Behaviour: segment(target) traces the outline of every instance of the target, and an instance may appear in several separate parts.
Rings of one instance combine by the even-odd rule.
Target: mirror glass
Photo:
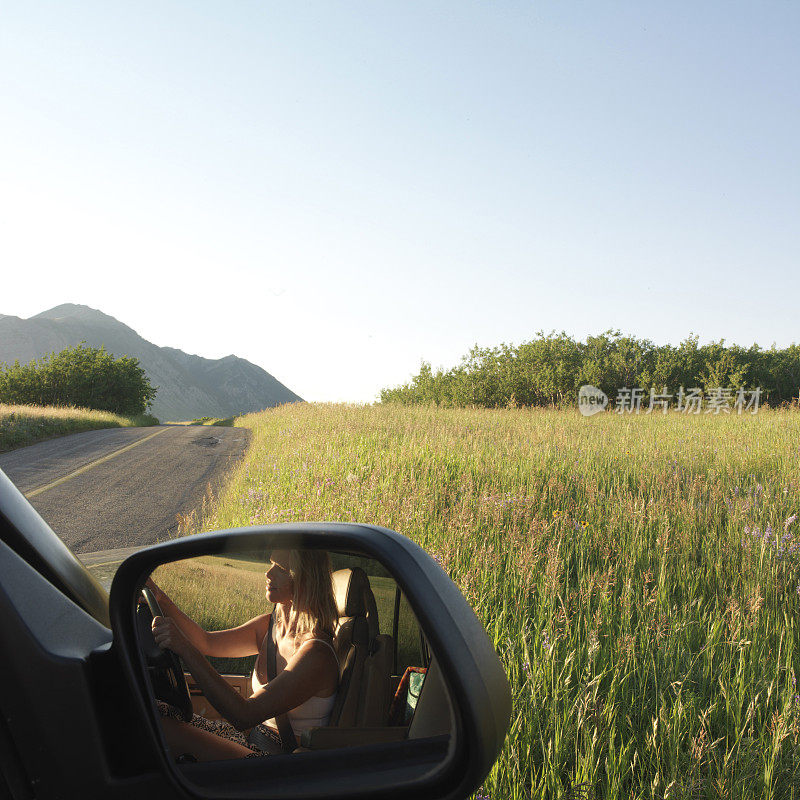
[[[388,753],[429,770],[453,752],[454,709],[425,632],[390,570],[364,554],[305,548],[288,549],[248,546],[163,564],[152,572],[136,600],[137,637],[170,761],[182,769],[210,760],[247,765],[270,756],[297,759],[308,753],[345,749],[353,753]]]

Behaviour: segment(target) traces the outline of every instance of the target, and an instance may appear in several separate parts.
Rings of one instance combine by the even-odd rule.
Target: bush
[[[115,358],[103,348],[91,348],[82,342],[59,353],[51,353],[23,365],[17,360],[12,365],[4,364],[0,368],[0,402],[44,406],[76,406],[106,411],[126,416],[145,414],[156,394],[157,388],[152,387],[137,359],[129,356]]]
[[[493,408],[516,406],[574,405],[580,385],[592,384],[611,396],[623,387],[661,390],[664,385],[674,392],[679,387],[698,387],[707,392],[716,387],[762,389],[761,402],[775,406],[794,402],[800,388],[800,346],[794,343],[787,348],[763,350],[756,344],[746,349],[737,345],[725,346],[724,340],[700,346],[697,336],[690,336],[677,346],[662,345],[609,330],[580,342],[565,334],[537,332],[537,338],[517,346],[503,345],[493,348],[474,347],[457,367],[434,370],[424,361],[418,374],[407,384],[382,390],[381,401],[412,405],[427,404],[448,407],[475,406]]]

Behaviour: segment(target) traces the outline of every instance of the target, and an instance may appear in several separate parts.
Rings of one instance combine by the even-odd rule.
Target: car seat
[[[301,739],[304,748],[315,749],[319,747],[342,746],[328,743],[353,738],[353,733],[345,734],[343,730],[383,728],[387,726],[391,686],[390,681],[393,653],[393,637],[380,633],[376,602],[366,574],[359,566],[339,570],[333,573],[334,592],[339,616],[335,642],[340,668],[340,683],[336,701],[332,710],[329,725],[312,729],[304,733]]]

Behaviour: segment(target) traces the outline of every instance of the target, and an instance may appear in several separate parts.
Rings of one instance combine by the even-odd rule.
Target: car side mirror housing
[[[511,693],[505,671],[484,628],[467,601],[438,563],[410,539],[382,527],[343,523],[297,523],[193,535],[131,554],[119,567],[111,587],[109,606],[114,642],[136,706],[158,746],[161,770],[181,792],[195,798],[300,798],[365,797],[464,798],[480,786],[502,748],[510,719]],[[336,724],[316,725],[303,731],[298,747],[264,757],[177,763],[175,748],[170,749],[157,703],[152,677],[152,646],[143,641],[141,590],[149,577],[166,582],[189,599],[193,593],[206,604],[196,606],[201,617],[248,595],[268,613],[272,605],[264,594],[264,572],[274,552],[324,551],[332,566],[335,593],[346,592],[338,583],[359,577],[366,600],[362,608],[337,593],[340,629],[334,642],[342,676],[336,696]],[[345,635],[344,619],[367,634],[362,654]],[[206,713],[202,691],[187,672],[195,710]],[[246,675],[227,677],[245,697],[250,695],[250,679]],[[367,669],[370,660],[393,665],[387,676]],[[208,586],[228,585],[230,595],[209,596]],[[362,663],[363,679],[355,691],[357,663]],[[374,699],[388,690],[392,704]],[[221,622],[226,629],[241,623]]]

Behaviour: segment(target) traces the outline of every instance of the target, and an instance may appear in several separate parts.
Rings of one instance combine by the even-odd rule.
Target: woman
[[[332,583],[330,562],[327,552],[310,550],[277,550],[272,553],[266,575],[266,599],[274,604],[273,636],[277,646],[276,673],[272,681],[266,681],[267,637],[271,614],[263,614],[236,628],[207,632],[188,617],[149,579],[146,585],[153,591],[165,616],[153,618],[152,629],[156,643],[175,652],[183,661],[210,703],[229,722],[211,722],[195,715],[190,725],[168,716],[163,719],[165,735],[172,752],[177,755],[189,753],[199,760],[236,758],[254,755],[254,749],[241,732],[257,727],[273,743],[256,753],[279,752],[280,738],[275,717],[286,713],[296,739],[308,728],[327,724],[336,696],[340,671],[332,638],[337,615]],[[252,678],[253,694],[248,699],[236,692],[206,660],[205,655],[224,658],[258,655]]]

